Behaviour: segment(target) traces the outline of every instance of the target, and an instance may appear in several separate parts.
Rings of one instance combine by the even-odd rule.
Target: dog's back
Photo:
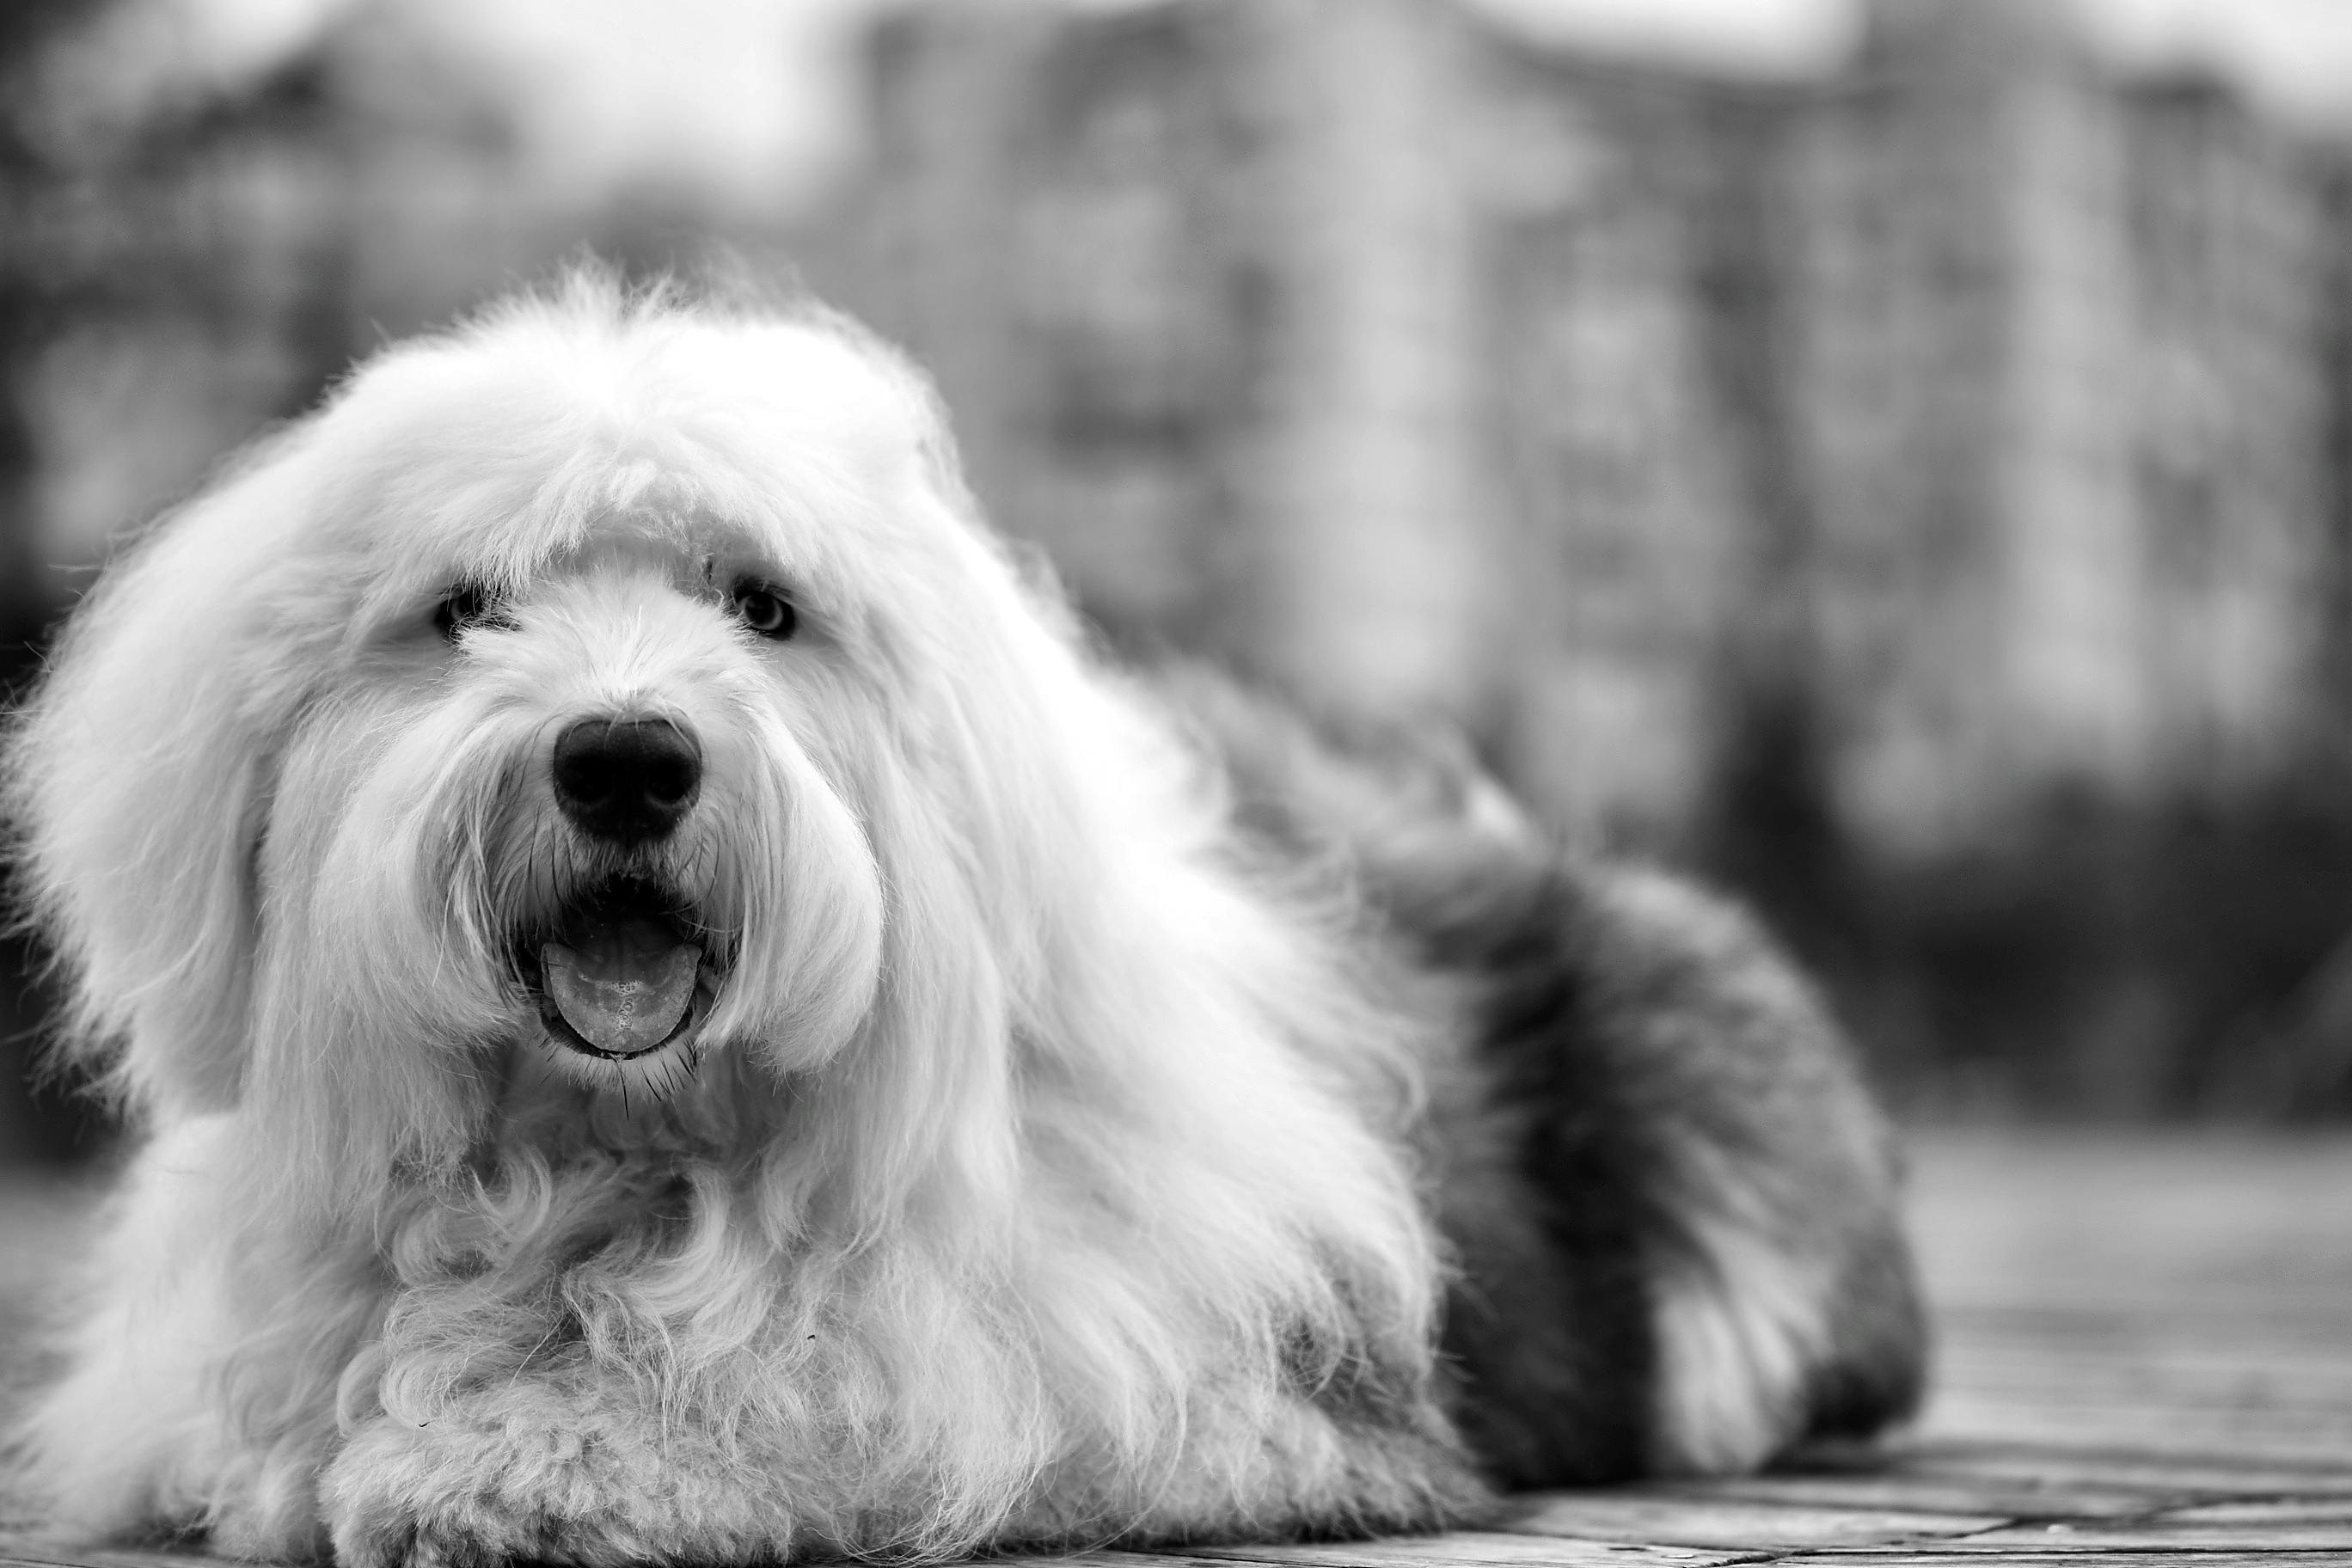
[[[1495,784],[1442,741],[1394,730],[1335,738],[1217,676],[1186,668],[1160,686],[1231,773],[1239,817],[1274,858],[1333,867],[1380,921],[1404,973],[1453,975],[1472,1023],[1430,1067],[1420,1142],[1458,1274],[1448,1295],[1444,1340],[1457,1422],[1492,1474],[1514,1486],[1542,1486],[1751,1466],[1810,1436],[1865,1436],[1914,1413],[1925,1382],[1926,1337],[1910,1252],[1898,1221],[1898,1159],[1846,1043],[1805,981],[1737,908],[1662,873],[1559,851],[1527,823]]]

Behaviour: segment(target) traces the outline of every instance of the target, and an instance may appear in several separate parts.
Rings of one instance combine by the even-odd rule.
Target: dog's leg
[[[425,1424],[380,1415],[354,1432],[326,1470],[320,1490],[341,1568],[485,1568],[509,1562],[536,1561],[605,1568],[651,1562],[775,1562],[791,1553],[796,1526],[779,1475],[755,1473],[689,1422],[661,1423],[624,1391],[569,1387],[548,1379],[530,1378],[457,1402]]]
[[[1357,1392],[1267,1394],[1204,1386],[1190,1397],[1181,1443],[1167,1466],[1118,1478],[1089,1474],[1083,1454],[1047,1479],[1037,1498],[1006,1527],[1002,1544],[1065,1551],[1108,1543],[1128,1548],[1429,1532],[1472,1523],[1494,1505],[1494,1494],[1476,1472],[1446,1417],[1426,1393],[1403,1401],[1362,1399]]]
[[[1484,973],[1488,989],[1463,1105],[1439,1134],[1454,1162],[1446,1181],[1446,1227],[1466,1266],[1449,1319],[1449,1347],[1466,1373],[1465,1430],[1505,1479],[1519,1485],[1600,1479],[1647,1471],[1716,1472],[1754,1466],[1811,1434],[1864,1434],[1909,1413],[1921,1389],[1924,1342],[1887,1134],[1832,1025],[1806,986],[1739,914],[1680,884],[1646,873],[1558,868],[1400,896],[1400,910],[1449,964]]]
[[[380,1415],[352,1435],[320,1483],[338,1563],[345,1568],[486,1568],[503,1562],[533,1561],[611,1568],[650,1561],[773,1562],[803,1552],[924,1554],[920,1499],[890,1500],[905,1507],[824,1521],[795,1513],[789,1466],[722,1451],[688,1424],[661,1425],[611,1388],[596,1394],[541,1379],[466,1401],[424,1426]],[[1210,1393],[1193,1402],[1180,1455],[1166,1471],[1110,1479],[1090,1475],[1079,1455],[987,1540],[970,1544],[1060,1549],[1095,1545],[1287,1538],[1437,1530],[1475,1518],[1492,1500],[1433,1404],[1412,1419],[1346,1412],[1293,1395],[1270,1403]]]
[[[1889,1130],[1864,1089],[1846,1044],[1809,987],[1739,913],[1663,877],[1622,873],[1591,885],[1591,1019],[1621,1076],[1630,1114],[1647,1120],[1642,1250],[1654,1312],[1657,1381],[1649,1450],[1654,1468],[1711,1473],[1754,1466],[1810,1435],[1864,1435],[1912,1413],[1924,1385],[1925,1340],[1910,1252],[1900,1223],[1897,1163]]]
[[[117,1197],[90,1269],[91,1289],[78,1302],[64,1335],[64,1374],[31,1405],[18,1426],[17,1446],[29,1458],[20,1482],[53,1525],[80,1537],[102,1538],[194,1523],[229,1444],[205,1384],[226,1339],[225,1246],[214,1190],[218,1165],[213,1125],[205,1120],[164,1134],[143,1149]]]
[[[1170,1490],[1159,1517],[1142,1532],[1186,1538],[1282,1539],[1432,1532],[1473,1522],[1491,1507],[1495,1496],[1474,1468],[1460,1440],[1433,1402],[1361,1398],[1328,1390],[1314,1397],[1292,1400],[1271,1421],[1246,1406],[1202,1411],[1187,1438],[1186,1483]]]
[[[233,1152],[246,1136],[231,1115],[194,1119],[161,1131],[139,1152],[117,1197],[64,1339],[62,1373],[26,1410],[14,1436],[25,1462],[16,1481],[49,1528],[88,1541],[204,1531],[218,1552],[238,1556],[299,1558],[323,1552],[310,1482],[319,1447],[332,1436],[332,1387],[344,1344],[368,1320],[371,1281],[341,1278],[302,1247],[303,1270],[274,1270],[267,1215],[254,1215],[232,1197]],[[283,1332],[266,1342],[257,1335],[250,1304],[266,1296]]]

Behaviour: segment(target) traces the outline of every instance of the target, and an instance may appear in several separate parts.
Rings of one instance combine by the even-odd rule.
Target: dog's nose
[[[701,770],[700,750],[693,737],[668,720],[650,719],[622,721],[588,720],[573,723],[558,737],[552,754],[552,779],[557,800],[565,814],[583,832],[627,845],[657,839],[670,834],[692,805],[698,791]]]

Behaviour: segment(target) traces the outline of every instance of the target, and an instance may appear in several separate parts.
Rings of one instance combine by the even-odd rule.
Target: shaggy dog
[[[1915,1402],[1922,1344],[1884,1129],[1814,997],[1737,913],[1660,876],[1560,858],[1471,771],[1397,741],[1349,751],[1213,679],[1118,674],[974,517],[926,384],[835,319],[632,296],[589,279],[386,353],[165,522],[90,595],[17,735],[13,782],[29,889],[78,985],[80,1027],[143,1130],[47,1390],[19,1431],[20,1479],[58,1530],[88,1538],[203,1531],[216,1552],[354,1564],[946,1557],[980,1549],[1429,1530],[1475,1517],[1500,1488],[1751,1467],[1811,1434],[1869,1432]]]

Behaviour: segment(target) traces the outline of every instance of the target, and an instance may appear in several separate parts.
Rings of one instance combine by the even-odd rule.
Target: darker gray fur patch
[[[1516,1488],[1613,1480],[1643,1473],[1659,1456],[1656,1282],[1662,1259],[1686,1256],[1707,1226],[1748,1226],[1768,1246],[1837,1261],[1826,1352],[1787,1399],[1800,1418],[1786,1436],[1867,1435],[1912,1412],[1924,1384],[1925,1341],[1911,1254],[1896,1222],[1890,1140],[1843,1040],[1790,963],[1736,910],[1684,889],[1664,901],[1632,896],[1647,875],[1570,857],[1467,812],[1459,750],[1391,732],[1344,751],[1280,707],[1200,670],[1181,671],[1166,689],[1233,777],[1238,817],[1273,862],[1335,867],[1364,897],[1390,957],[1463,981],[1478,1001],[1465,1037],[1432,1063],[1428,1121],[1414,1134],[1433,1169],[1432,1203],[1461,1269],[1447,1300],[1443,1366],[1453,1418],[1496,1480]],[[1737,1214],[1713,1187],[1721,1172],[1738,1184]]]

